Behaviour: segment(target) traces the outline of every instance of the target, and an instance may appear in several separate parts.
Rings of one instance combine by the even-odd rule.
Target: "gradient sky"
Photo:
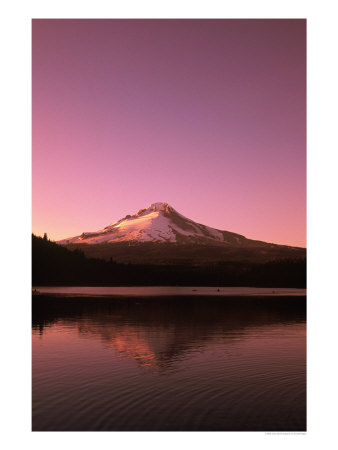
[[[306,20],[42,20],[33,20],[33,137],[33,232],[41,236],[45,232],[55,240],[99,229],[154,202],[166,201],[183,215],[206,225],[243,234],[249,238],[290,245],[306,246]]]

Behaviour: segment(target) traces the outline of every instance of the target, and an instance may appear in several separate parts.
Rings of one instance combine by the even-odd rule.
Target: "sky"
[[[35,234],[47,233],[50,239],[56,240],[99,229],[154,202],[167,202],[182,214],[197,222],[216,228],[236,232],[252,239],[305,247],[306,243],[306,20],[82,20],[47,20],[34,19],[32,26],[32,229]]]

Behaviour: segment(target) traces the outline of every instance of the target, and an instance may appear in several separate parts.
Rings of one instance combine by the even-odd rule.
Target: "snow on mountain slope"
[[[85,232],[80,235],[59,241],[57,242],[62,245],[81,243],[94,244],[103,243],[128,242],[159,242],[182,243],[211,243],[215,242],[234,245],[240,245],[244,241],[248,241],[245,237],[238,234],[219,230],[197,223],[183,216],[166,203],[159,202],[149,205],[147,208],[139,210],[135,215],[128,215],[104,228],[95,232]]]

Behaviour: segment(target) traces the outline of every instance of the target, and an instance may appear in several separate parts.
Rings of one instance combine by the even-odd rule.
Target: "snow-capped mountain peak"
[[[164,211],[168,212],[170,209],[174,209],[167,203],[163,202],[157,202],[149,205],[146,209],[147,210],[160,211],[158,212]]]
[[[238,244],[240,240],[245,239],[243,236],[228,232],[215,229],[195,222],[183,216],[167,203],[163,202],[151,203],[147,208],[140,209],[136,214],[128,215],[118,221],[114,222],[102,229],[95,232],[85,232],[80,235],[57,242],[63,245],[69,244],[84,243],[91,244],[125,242],[159,242],[182,243],[205,243],[212,244],[212,242]]]

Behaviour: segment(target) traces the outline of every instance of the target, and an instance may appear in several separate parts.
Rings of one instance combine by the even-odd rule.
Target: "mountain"
[[[177,212],[173,207],[165,202],[154,203],[132,215],[128,215],[121,219],[95,232],[84,232],[80,235],[61,240],[56,243],[72,249],[81,248],[86,255],[92,257],[112,258],[121,262],[135,262],[139,263],[152,262],[160,263],[187,262],[200,264],[221,261],[246,260],[251,261],[256,260],[260,262],[280,258],[292,258],[305,257],[305,249],[280,245],[249,239],[239,234],[214,228],[197,223]]]
[[[95,232],[85,232],[78,236],[59,241],[58,243],[63,245],[73,243],[81,243],[96,244],[105,242],[109,243],[122,242],[165,242],[185,244],[205,244],[217,242],[221,242],[226,244],[237,245],[246,240],[243,236],[225,231],[221,231],[195,222],[185,217],[179,213],[172,207],[166,203],[159,202],[149,205],[147,208],[139,210],[136,214],[127,216],[113,223],[102,229]]]

